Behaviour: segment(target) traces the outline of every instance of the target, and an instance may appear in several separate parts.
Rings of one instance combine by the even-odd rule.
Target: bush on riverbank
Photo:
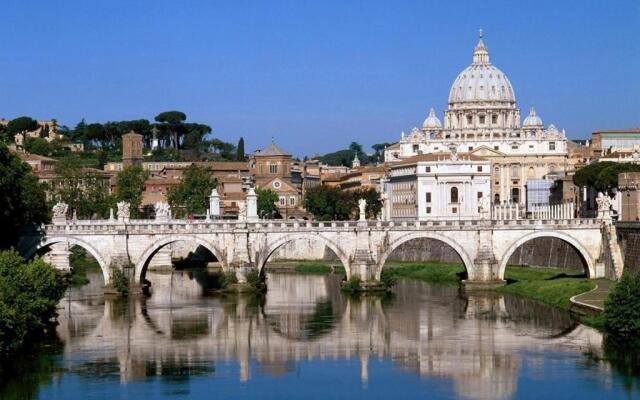
[[[497,288],[498,292],[511,294],[526,297],[557,307],[564,309],[569,309],[571,297],[589,291],[595,287],[595,283],[587,279],[581,271],[569,271],[556,268],[547,268],[525,267],[508,266],[505,273],[505,277],[510,282],[508,285]]]
[[[65,280],[62,274],[40,258],[27,262],[14,250],[0,252],[0,360],[14,353],[22,348],[32,339],[41,335],[56,315],[56,306],[65,293],[66,287]]]
[[[124,297],[128,296],[129,292],[129,279],[120,268],[114,267],[112,270],[111,279],[113,287],[119,295]]]
[[[625,273],[620,280],[611,290],[605,304],[604,319],[607,332],[621,341],[627,342],[640,345],[640,273]]]

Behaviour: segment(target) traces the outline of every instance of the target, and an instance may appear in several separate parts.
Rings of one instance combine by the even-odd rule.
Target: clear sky
[[[401,131],[420,126],[430,106],[435,107],[441,120],[452,81],[470,62],[479,27],[483,27],[492,62],[509,76],[524,118],[533,103],[544,122],[566,129],[569,138],[586,138],[596,129],[640,126],[640,0],[522,1],[224,1],[167,1],[3,0],[1,9],[0,38],[0,117],[8,118],[26,115],[41,119],[54,118],[72,127],[83,117],[89,122],[154,117],[158,112],[173,109],[184,111],[190,120],[210,124],[216,136],[234,143],[243,135],[250,151],[268,144],[273,135],[277,143],[300,157],[347,147],[352,140],[366,145],[397,141]]]

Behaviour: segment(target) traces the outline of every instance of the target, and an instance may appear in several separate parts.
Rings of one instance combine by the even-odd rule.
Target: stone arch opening
[[[150,267],[154,267],[154,258],[158,264],[159,269],[169,270],[173,270],[174,266],[172,259],[173,249],[171,245],[178,243],[186,243],[187,247],[178,248],[178,254],[182,253],[185,256],[198,256],[192,250],[199,251],[201,255],[205,257],[208,255],[220,264],[223,270],[226,270],[226,266],[219,250],[205,239],[195,236],[169,236],[156,241],[146,248],[136,263],[135,268],[135,279],[136,283],[141,283],[145,282],[145,276]],[[206,262],[206,259],[199,261]]]
[[[453,240],[445,236],[435,232],[415,232],[403,236],[392,242],[379,258],[375,278],[380,280],[382,272],[388,259],[394,259],[398,261],[433,262],[441,262],[454,267],[454,264],[461,264],[460,272],[465,280],[473,275],[473,264],[472,259],[464,249],[457,243]]]
[[[315,234],[298,233],[296,234],[286,235],[267,245],[263,257],[259,258],[257,264],[259,272],[264,275],[266,263],[275,256],[276,256],[280,250],[287,250],[287,246],[291,246],[296,245],[294,251],[301,254],[307,253],[315,253],[310,249],[315,249],[315,252],[323,250],[323,255],[327,250],[335,255],[334,260],[339,260],[343,267],[348,279],[350,276],[349,261],[348,257],[340,248],[337,244],[321,235]],[[287,257],[294,259],[291,252]],[[299,247],[296,244],[301,242],[303,246]],[[326,255],[330,258],[331,254]]]
[[[576,267],[578,262],[582,263],[580,267],[588,278],[595,278],[595,262],[585,247],[580,244],[579,242],[567,235],[559,232],[535,232],[522,237],[509,246],[501,259],[498,279],[504,279],[507,265],[516,264],[534,266],[535,263],[528,262],[524,264],[518,260],[526,259],[535,260],[537,254],[533,253],[527,254],[528,249],[534,249],[541,257],[547,254],[549,261],[554,258],[564,257],[565,267],[568,265]],[[562,249],[553,250],[552,246],[562,246]],[[568,257],[573,260],[567,261]],[[541,266],[552,266],[547,264]]]
[[[51,247],[55,245],[62,244],[70,251],[69,257],[72,255],[71,250],[74,248],[79,248],[94,259],[100,267],[102,275],[102,280],[105,285],[110,282],[110,276],[108,268],[109,267],[108,262],[96,248],[83,240],[70,237],[52,237],[34,246],[30,249],[24,255],[26,259],[30,259],[36,255],[40,255],[44,256],[52,250]]]

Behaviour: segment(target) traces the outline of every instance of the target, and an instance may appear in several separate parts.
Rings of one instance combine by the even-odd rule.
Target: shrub
[[[114,288],[120,296],[128,296],[129,292],[129,280],[128,278],[121,269],[114,267],[112,270],[111,280]]]
[[[631,342],[640,342],[640,273],[625,273],[615,287],[611,290],[608,298],[605,304],[605,325],[607,332],[619,339]]]
[[[266,287],[259,272],[256,268],[253,268],[248,271],[246,275],[247,283],[256,291],[263,291]]]
[[[356,276],[352,276],[349,280],[345,281],[342,286],[342,290],[353,293],[360,291],[362,289],[361,280],[360,278]]]
[[[236,275],[234,271],[229,271],[224,273],[223,272],[222,278],[221,276],[220,283],[222,288],[226,288],[231,285],[234,284],[238,283],[238,281]]]
[[[383,286],[387,288],[391,288],[393,286],[397,283],[397,278],[391,273],[387,270],[383,269],[382,271],[380,280]]]

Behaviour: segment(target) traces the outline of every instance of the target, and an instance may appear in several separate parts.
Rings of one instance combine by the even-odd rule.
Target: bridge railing
[[[429,229],[474,228],[533,226],[593,226],[602,222],[592,218],[582,218],[580,219],[521,219],[485,220],[481,219],[421,220],[381,221],[377,220],[357,221],[317,221],[271,220],[244,221],[232,220],[195,220],[173,219],[161,222],[156,220],[140,219],[133,219],[126,222],[114,220],[69,220],[63,224],[51,224],[43,227],[50,232],[63,232],[67,231],[92,233],[109,232],[123,230],[130,232],[151,232],[155,233],[164,232],[222,231],[238,229],[295,230],[326,230],[366,228],[373,229],[389,228],[402,229]]]

